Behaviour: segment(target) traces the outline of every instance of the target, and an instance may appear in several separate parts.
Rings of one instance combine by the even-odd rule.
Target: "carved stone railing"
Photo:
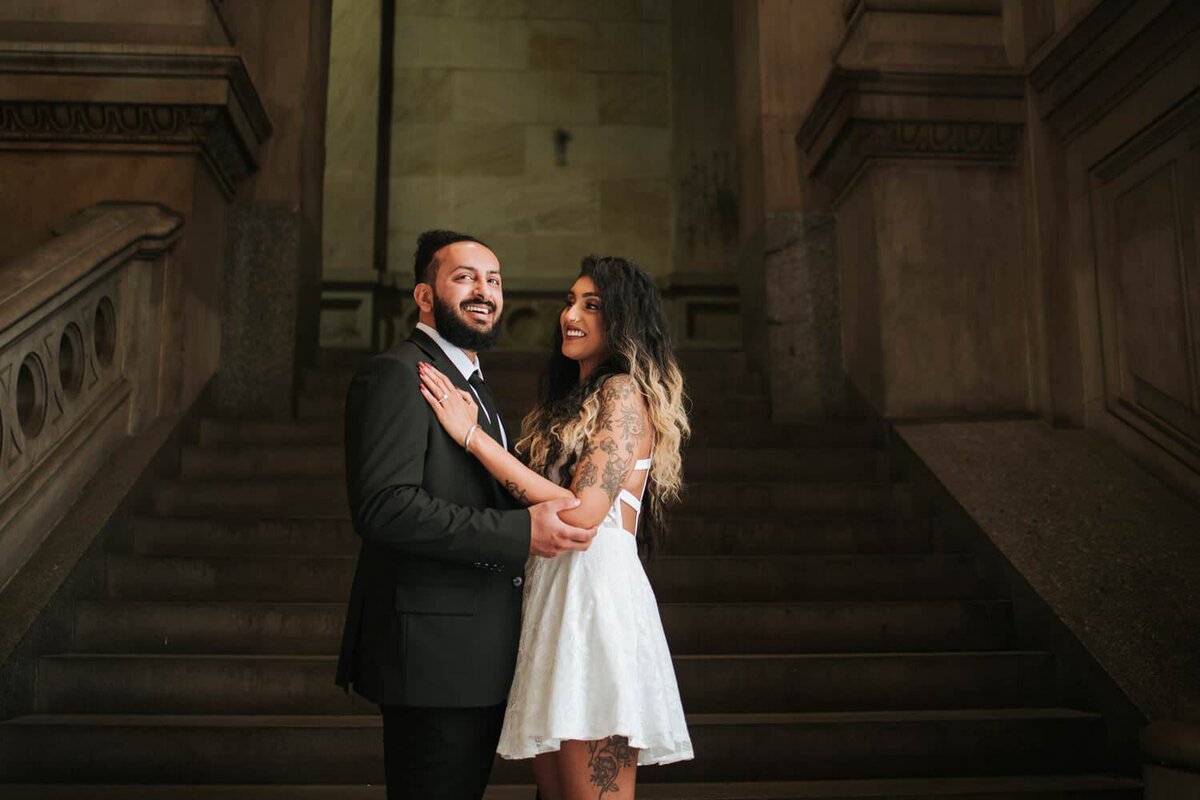
[[[125,438],[143,431],[159,414],[164,269],[182,228],[182,217],[155,204],[100,204],[74,215],[55,230],[55,237],[29,254],[0,265],[0,588],[7,584]]]

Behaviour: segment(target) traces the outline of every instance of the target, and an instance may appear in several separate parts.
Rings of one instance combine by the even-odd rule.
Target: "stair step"
[[[1003,600],[948,600],[940,601],[856,601],[788,603],[660,603],[660,615],[674,654],[967,651],[1004,649],[1011,646],[1012,604]],[[73,650],[91,652],[299,654],[330,654],[338,651],[345,614],[345,603],[269,603],[166,601],[82,601],[75,604]]]
[[[743,391],[751,393],[762,392],[768,387],[760,374],[741,370],[697,369],[685,373],[685,390],[691,395],[727,390],[731,386],[737,386]],[[517,366],[504,366],[493,363],[490,356],[485,355],[483,361],[485,378],[494,393],[511,388],[518,391],[536,392],[545,358],[534,359],[531,363]],[[312,394],[339,394],[344,395],[355,372],[354,368],[309,368],[303,375],[303,391]]]
[[[741,712],[971,708],[1049,705],[1053,696],[1054,656],[1043,652],[1000,652],[735,655],[719,656],[675,656],[674,665],[685,708],[692,712]],[[375,708],[358,696],[344,693],[332,684],[336,658],[329,656],[67,654],[42,657],[39,662],[37,708],[39,713],[280,714],[339,714],[372,713]]]
[[[754,519],[735,515],[723,517],[710,515],[673,515],[664,553],[679,555],[737,555],[750,556],[816,554],[926,553],[933,543],[928,520],[825,519],[805,520]],[[324,555],[354,555],[361,545],[349,519],[227,519],[143,516],[131,519],[124,530],[125,550],[144,555],[194,555],[198,556],[295,554],[303,556]]]
[[[927,554],[867,556],[847,555],[825,556],[695,557],[665,556],[656,559],[647,568],[656,596],[663,602],[774,602],[847,599],[860,600],[937,599],[986,597],[990,590],[976,574],[974,560],[970,555]],[[143,600],[228,600],[296,602],[339,602],[348,599],[356,562],[354,556],[246,556],[208,557],[107,554],[107,598]]]
[[[172,480],[159,481],[155,494],[155,512],[160,515],[196,516],[249,514],[267,517],[293,518],[298,517],[344,518],[349,514],[345,480],[334,477],[310,477],[306,478],[267,478]],[[679,510],[686,512],[743,512],[758,514],[766,512],[912,514],[918,508],[910,485],[875,482],[725,482],[693,482],[685,487]]]
[[[697,419],[690,442],[691,446],[753,448],[870,447],[876,443],[877,436],[870,426],[860,422],[823,420],[804,423],[773,423],[763,419],[714,419]],[[273,420],[209,418],[202,419],[199,426],[199,444],[206,445],[236,443],[281,444],[339,444],[343,439],[343,423],[339,418],[326,418]],[[507,422],[514,430],[519,421],[515,417]]]
[[[744,351],[735,349],[690,349],[675,351],[677,362],[684,373],[696,371],[748,372],[748,363]],[[490,351],[483,355],[485,370],[530,370],[539,373],[549,359],[549,351],[543,348],[535,350],[500,350]],[[362,350],[321,348],[318,352],[315,365],[316,369],[354,369],[363,361],[373,355],[370,351]]]
[[[341,444],[344,434],[342,421],[337,419],[281,419],[277,420],[255,419],[229,419],[208,417],[200,420],[198,432],[198,442],[203,445],[235,443],[282,444]]]
[[[120,538],[129,552],[145,555],[181,556],[271,555],[289,553],[300,556],[337,555],[345,556],[357,553],[361,542],[349,519],[237,519],[138,516],[129,520]]]
[[[792,480],[867,481],[888,478],[888,462],[886,454],[865,449],[839,448],[786,449],[782,448],[715,448],[691,447],[684,452],[685,475],[688,480],[721,479],[737,480],[787,478]],[[344,450],[340,444],[328,445],[229,445],[187,446],[182,449],[180,475],[185,478],[277,477],[344,475]]]
[[[772,780],[834,778],[850,773],[863,778],[1009,774],[1054,774],[1096,770],[1105,730],[1100,715],[1059,708],[1000,709],[689,715],[689,728],[698,759],[639,772],[639,782]],[[31,715],[0,723],[0,763],[4,763],[6,781],[34,781],[43,776],[88,782],[319,782],[382,781],[383,773],[379,716]],[[497,760],[492,777],[498,784],[528,780],[528,763]]]
[[[1142,784],[1138,780],[1107,775],[1042,775],[1007,777],[890,779],[719,783],[639,783],[637,793],[642,800],[899,800],[1103,800],[1142,800]],[[7,800],[218,800],[385,800],[386,791],[383,786],[344,785],[336,786],[309,785],[173,786],[113,785],[26,784],[2,786]],[[482,800],[533,800],[535,787],[528,785],[491,785]]]
[[[770,413],[769,397],[761,394],[744,394],[713,393],[699,395],[692,400],[689,410],[689,418],[726,418],[765,419]],[[301,393],[297,401],[297,416],[301,419],[341,418],[344,412],[345,396],[340,394],[319,394]],[[520,419],[535,405],[536,395],[531,392],[502,392],[497,394],[497,400],[504,418],[512,428],[518,425]]]

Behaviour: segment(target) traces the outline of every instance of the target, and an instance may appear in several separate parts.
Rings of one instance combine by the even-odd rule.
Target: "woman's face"
[[[604,334],[604,317],[601,298],[591,277],[581,275],[573,285],[567,296],[563,310],[560,315],[560,327],[563,339],[562,354],[580,364],[581,379],[608,357],[608,349]]]

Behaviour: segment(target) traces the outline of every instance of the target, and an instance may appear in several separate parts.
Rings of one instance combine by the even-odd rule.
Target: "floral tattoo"
[[[619,792],[620,788],[616,781],[621,769],[635,766],[637,758],[637,750],[629,746],[629,740],[626,736],[613,735],[603,740],[588,742],[589,756],[588,766],[591,770],[591,783],[599,788],[598,800],[602,800],[605,794]]]

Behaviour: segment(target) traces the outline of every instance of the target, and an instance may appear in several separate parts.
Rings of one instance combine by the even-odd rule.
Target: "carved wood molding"
[[[1024,80],[1015,71],[980,74],[926,74],[835,69],[796,136],[807,174],[828,186],[838,197],[872,159],[928,160],[933,159],[976,162],[1014,163],[1020,149],[1023,114]]]
[[[107,45],[54,46],[4,43],[0,45],[0,149],[34,148],[91,149],[149,152],[182,150],[199,154],[227,195],[231,195],[238,180],[257,168],[259,147],[271,133],[270,121],[238,53],[228,48],[166,48],[154,46],[117,48]]]
[[[1182,52],[1193,45],[1200,34],[1200,5],[1191,0],[1108,0],[1099,4],[1073,28],[1044,47],[1030,65],[1030,83],[1037,93],[1038,110],[1060,136],[1070,140],[1088,128]]]

